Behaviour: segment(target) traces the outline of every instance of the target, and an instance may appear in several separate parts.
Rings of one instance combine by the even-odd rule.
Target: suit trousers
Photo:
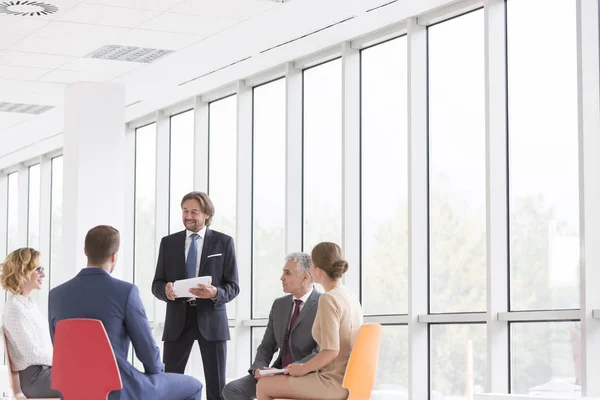
[[[222,393],[223,400],[254,400],[256,397],[256,392],[257,382],[255,378],[249,374],[248,375],[230,382],[226,385]]]
[[[23,394],[29,398],[60,398],[60,393],[53,389],[51,389],[51,366],[33,365],[19,372],[19,377]]]
[[[194,342],[198,341],[204,369],[206,400],[222,400],[221,394],[226,382],[226,367],[227,345],[226,341],[208,341],[201,334],[198,328],[197,313],[195,306],[188,305],[186,312],[186,320],[184,329],[182,334],[177,340],[164,342],[164,348],[163,361],[165,365],[165,372],[170,372],[183,374],[193,346]]]

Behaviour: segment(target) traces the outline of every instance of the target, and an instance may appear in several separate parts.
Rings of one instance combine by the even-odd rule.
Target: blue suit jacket
[[[159,350],[155,343],[137,287],[129,283],[111,277],[109,273],[99,268],[89,267],[80,271],[76,277],[51,290],[49,296],[49,321],[51,337],[53,341],[57,322],[64,319],[79,318],[88,318],[101,320],[106,330],[114,351],[122,379],[123,389],[119,392],[112,392],[108,399],[134,400],[155,398],[156,393],[168,390],[163,380],[154,375],[165,370],[160,360]],[[135,369],[127,360],[130,342],[132,343],[137,357],[142,363],[146,374]]]

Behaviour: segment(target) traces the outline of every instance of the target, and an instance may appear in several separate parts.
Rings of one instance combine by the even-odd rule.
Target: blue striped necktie
[[[191,241],[186,262],[186,269],[188,278],[192,278],[196,276],[196,268],[198,255],[197,242],[197,238],[200,236],[194,232],[191,236]]]

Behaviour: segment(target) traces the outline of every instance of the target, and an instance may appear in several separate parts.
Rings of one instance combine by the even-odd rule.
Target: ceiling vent
[[[122,61],[145,63],[151,63],[173,52],[172,50],[159,49],[117,45],[106,45],[85,56],[89,58]]]
[[[0,2],[0,14],[6,14],[20,16],[42,16],[54,14],[58,11],[58,7],[44,2],[32,1],[19,0],[15,1],[6,1]]]
[[[31,114],[38,115],[43,113],[55,107],[54,106],[42,105],[38,105],[18,103],[12,103],[0,102],[0,112],[20,113],[27,114]]]

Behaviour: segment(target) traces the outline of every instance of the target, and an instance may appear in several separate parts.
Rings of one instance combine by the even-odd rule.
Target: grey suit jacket
[[[286,295],[275,300],[272,306],[267,326],[262,341],[257,350],[256,356],[249,373],[258,368],[263,368],[269,366],[277,350],[281,350],[285,344],[285,340],[288,326],[291,318],[293,306],[293,295]],[[312,329],[318,305],[318,300],[321,294],[314,288],[312,293],[303,307],[291,330],[289,341],[293,362],[305,363],[318,353],[317,343],[313,340]],[[283,351],[280,351],[278,357],[272,365],[275,368],[281,368]]]

